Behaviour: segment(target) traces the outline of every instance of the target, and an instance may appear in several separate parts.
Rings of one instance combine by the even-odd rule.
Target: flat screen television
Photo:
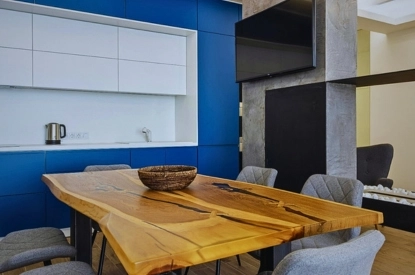
[[[315,0],[287,0],[235,23],[236,76],[236,82],[243,82],[272,77],[278,75],[292,73],[312,69],[316,67],[316,44],[315,21]]]

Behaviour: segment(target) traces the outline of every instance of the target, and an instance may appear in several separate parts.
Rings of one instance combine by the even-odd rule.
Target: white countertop
[[[42,144],[34,145],[28,145],[6,144],[0,144],[0,152],[8,152],[31,151],[47,151],[70,150],[77,150],[100,149],[106,149],[139,148],[146,148],[169,147],[176,147],[197,146],[197,143],[191,142],[117,142],[113,143],[81,143],[53,145],[46,145]]]

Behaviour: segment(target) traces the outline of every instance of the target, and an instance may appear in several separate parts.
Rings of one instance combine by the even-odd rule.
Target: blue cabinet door
[[[74,0],[35,0],[34,2],[37,4],[73,10],[104,15],[108,16],[112,16],[116,17],[125,18],[125,1],[123,0]]]
[[[99,149],[97,150],[80,150],[58,151],[48,151],[46,154],[46,173],[55,173],[76,172],[80,172],[84,170],[86,166],[91,165],[125,164],[130,164],[130,149]]]
[[[200,174],[231,179],[236,179],[239,172],[239,157],[238,152],[239,150],[237,145],[231,145],[227,146],[199,146],[198,151],[198,173]]]
[[[45,156],[44,151],[40,152],[16,152],[0,153],[0,196],[31,193],[44,193],[47,189],[46,185],[41,180],[41,175],[46,172],[44,168]]]
[[[126,18],[134,20],[154,23],[159,24],[192,29],[196,29],[197,25],[197,0],[173,0],[175,1],[167,0],[126,0]]]
[[[166,159],[165,164],[170,165],[188,165],[197,167],[197,148],[195,147],[173,147],[171,148],[166,148]]]
[[[198,30],[201,31],[223,34],[234,36],[234,27],[235,23],[239,20],[240,14],[240,9],[241,5],[228,2],[220,0],[198,0]]]
[[[46,226],[45,207],[45,193],[34,193],[32,194],[28,194],[8,196],[4,196],[0,197],[0,209],[2,209],[0,217],[0,238],[11,232],[19,230]]]
[[[141,168],[147,166],[165,165],[165,148],[139,148],[137,149],[131,149],[131,164],[132,168]]]
[[[101,149],[99,150],[86,150],[64,151],[51,151],[46,153],[46,173],[82,172],[87,165],[125,164],[130,165],[130,149]],[[70,208],[65,204],[61,202],[49,191],[46,194],[46,217],[47,225],[62,228],[70,227]]]
[[[235,60],[234,37],[225,35],[204,32],[200,31],[198,34],[198,92],[198,114],[199,136],[199,145],[225,145],[238,144],[239,136],[239,88],[235,81]]]

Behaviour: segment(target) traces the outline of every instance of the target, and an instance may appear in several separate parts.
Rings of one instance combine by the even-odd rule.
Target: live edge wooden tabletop
[[[57,198],[74,209],[99,222],[101,228],[126,270],[130,274],[153,274],[219,259],[258,249],[277,245],[291,240],[326,232],[358,226],[383,223],[382,213],[336,203],[278,189],[218,178],[198,175],[193,183],[184,190],[167,192],[150,190],[141,183],[136,170],[124,170],[43,175],[42,179]]]

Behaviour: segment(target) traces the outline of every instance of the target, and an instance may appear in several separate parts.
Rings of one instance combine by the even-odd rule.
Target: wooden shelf
[[[363,76],[329,81],[327,81],[331,83],[352,84],[357,86],[355,87],[360,87],[380,85],[400,83],[407,82],[415,81],[415,69],[409,69],[411,70],[406,70],[394,72],[384,73],[373,75]]]

